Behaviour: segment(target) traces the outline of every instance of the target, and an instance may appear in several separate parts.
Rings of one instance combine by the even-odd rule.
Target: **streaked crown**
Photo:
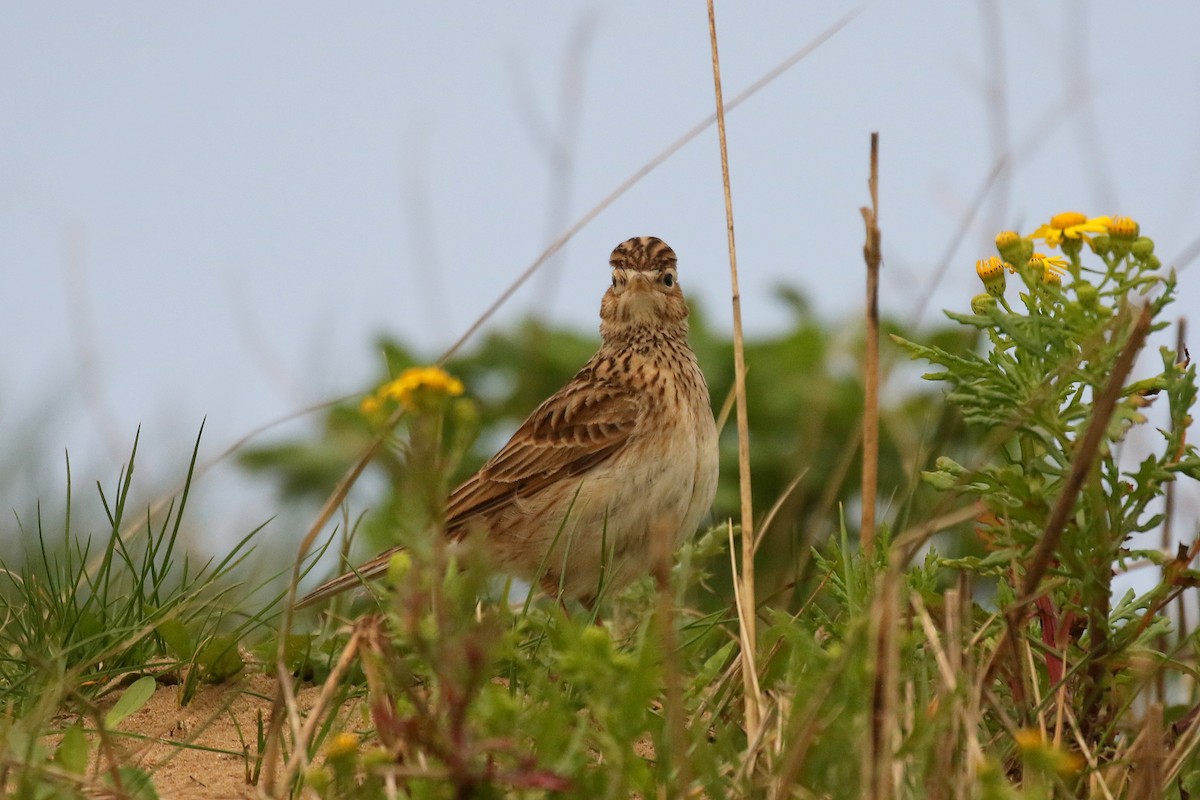
[[[632,238],[618,245],[612,253],[609,264],[612,268],[627,269],[642,271],[675,267],[677,260],[675,252],[663,241],[656,237],[645,236]]]

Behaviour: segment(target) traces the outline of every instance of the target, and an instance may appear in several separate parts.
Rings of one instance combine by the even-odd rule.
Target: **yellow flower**
[[[1043,281],[1050,284],[1061,285],[1061,277],[1068,272],[1068,262],[1064,258],[1056,256],[1049,256],[1039,253],[1034,253],[1029,262],[1029,266],[1040,273]]]
[[[326,755],[327,759],[334,761],[354,755],[358,748],[360,740],[356,734],[349,732],[341,732],[334,736],[331,740],[326,749]]]
[[[1065,212],[1054,216],[1048,224],[1044,224],[1032,233],[1029,238],[1036,239],[1044,239],[1049,247],[1057,247],[1065,239],[1091,241],[1089,234],[1102,234],[1109,231],[1108,225],[1110,221],[1108,217],[1087,218],[1083,214],[1076,212]]]
[[[1014,738],[1018,746],[1023,750],[1029,750],[1041,747],[1043,743],[1042,737],[1039,731],[1033,728],[1023,728],[1018,730],[1014,734]]]
[[[1107,225],[1107,230],[1110,236],[1114,239],[1122,239],[1131,242],[1138,237],[1140,230],[1138,223],[1129,217],[1120,216],[1111,219]]]
[[[1014,735],[1015,742],[1028,762],[1044,769],[1051,770],[1065,776],[1075,774],[1085,766],[1086,762],[1080,754],[1062,749],[1052,742],[1046,741],[1037,729],[1024,728],[1017,731]]]
[[[382,407],[382,403],[379,397],[374,393],[363,398],[360,405],[360,409],[363,414],[369,416],[374,416],[378,414]]]
[[[379,398],[391,399],[407,409],[415,409],[417,393],[423,390],[446,396],[458,396],[464,393],[464,387],[461,381],[451,376],[439,367],[418,367],[405,370],[400,376],[385,384],[376,392]]]

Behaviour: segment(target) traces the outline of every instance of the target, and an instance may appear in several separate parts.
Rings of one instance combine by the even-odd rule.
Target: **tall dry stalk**
[[[869,186],[872,206],[859,208],[867,230],[863,253],[867,270],[866,293],[866,334],[864,364],[864,400],[863,433],[861,545],[868,557],[873,556],[875,548],[875,520],[877,500],[879,436],[879,324],[878,291],[881,260],[881,234],[878,224],[878,132],[872,132],[871,138]]]
[[[755,582],[754,577],[754,545],[749,443],[745,380],[746,369],[736,254],[735,235],[726,134],[714,6],[713,0],[708,0],[707,4],[716,108],[716,117],[720,150],[730,266],[735,377],[736,413],[738,444],[742,558],[740,581],[736,588],[740,629],[745,718],[747,738],[752,741],[757,738],[761,718],[762,698],[757,679]]]
[[[873,603],[873,628],[874,674],[870,745],[864,752],[865,795],[873,800],[888,800],[892,795],[893,733],[896,728],[897,690],[899,648],[897,632],[902,561],[891,558]],[[869,186],[872,206],[859,208],[865,224],[864,258],[867,272],[866,289],[866,334],[864,364],[864,408],[862,426],[862,505],[860,535],[861,546],[867,559],[872,560],[875,553],[875,522],[878,489],[879,383],[879,327],[878,290],[881,261],[881,232],[878,225],[878,131],[871,133]]]

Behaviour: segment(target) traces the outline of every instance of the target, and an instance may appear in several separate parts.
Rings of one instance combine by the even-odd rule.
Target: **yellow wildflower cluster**
[[[396,378],[386,383],[362,401],[361,408],[364,413],[371,415],[379,413],[384,407],[386,403],[391,402],[410,411],[417,409],[420,397],[431,398],[441,396],[455,397],[463,394],[464,388],[462,382],[438,367],[416,367],[405,370]]]
[[[1139,224],[1129,217],[1089,217],[1079,212],[1065,212],[1056,215],[1025,237],[1015,231],[1005,231],[996,236],[995,243],[1001,258],[993,257],[976,262],[977,273],[988,293],[975,296],[971,305],[976,313],[984,313],[998,298],[1002,304],[1006,284],[1003,267],[1010,272],[1018,271],[1011,265],[1029,265],[1028,280],[1039,280],[1045,284],[1061,286],[1063,274],[1074,274],[1076,284],[1084,288],[1078,272],[1078,257],[1083,244],[1087,243],[1096,253],[1104,257],[1122,257],[1130,254],[1154,267],[1157,261],[1153,254],[1153,241],[1141,236]],[[1034,252],[1033,241],[1041,239],[1050,248],[1059,248],[1071,259]]]

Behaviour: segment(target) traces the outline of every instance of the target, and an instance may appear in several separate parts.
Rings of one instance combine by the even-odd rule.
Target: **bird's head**
[[[643,330],[664,330],[686,334],[688,311],[677,276],[675,252],[664,242],[656,237],[636,237],[623,242],[615,248],[610,258],[612,282],[603,299],[601,307],[601,333],[605,340]]]

